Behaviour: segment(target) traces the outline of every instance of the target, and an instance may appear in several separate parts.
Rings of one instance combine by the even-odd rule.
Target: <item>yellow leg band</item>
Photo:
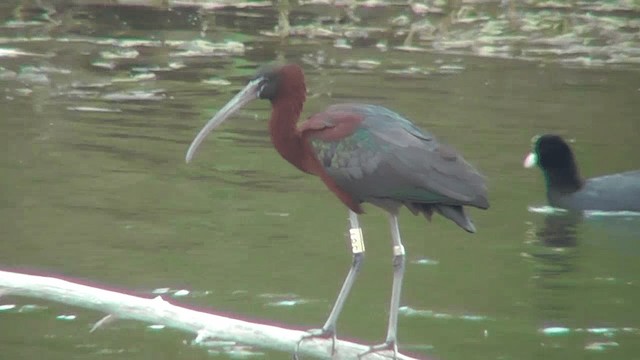
[[[351,228],[350,231],[350,236],[352,249],[352,253],[356,254],[365,252],[365,247],[363,237],[362,229],[360,228]]]

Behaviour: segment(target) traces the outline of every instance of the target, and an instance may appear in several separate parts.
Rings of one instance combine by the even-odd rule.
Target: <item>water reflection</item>
[[[634,262],[638,255],[637,235],[640,231],[640,217],[627,214],[588,214],[560,211],[552,211],[545,214],[541,225],[532,224],[528,232],[529,257],[533,260],[533,270],[532,283],[534,287],[532,299],[533,314],[541,335],[541,344],[548,348],[569,348],[576,345],[586,351],[614,351],[625,338],[637,336],[638,330],[633,320],[626,317],[631,305],[622,300],[627,292],[634,288],[634,277],[625,272],[624,258]],[[592,313],[593,305],[600,309],[598,313]]]
[[[544,221],[544,225],[536,231],[536,238],[545,246],[557,248],[566,248],[575,247],[577,244],[577,228],[578,224],[582,223],[583,217],[580,213],[570,212],[562,214],[550,214],[545,216]]]
[[[562,321],[570,317],[571,302],[570,298],[573,293],[575,284],[570,280],[572,273],[576,271],[576,263],[579,256],[578,241],[578,226],[582,221],[582,215],[575,213],[557,213],[553,214],[547,214],[544,218],[542,226],[532,228],[533,237],[531,244],[532,248],[529,253],[534,261],[534,282],[537,290],[535,294],[535,305],[543,321]]]

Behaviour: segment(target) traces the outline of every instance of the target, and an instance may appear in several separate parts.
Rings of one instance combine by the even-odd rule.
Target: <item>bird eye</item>
[[[263,80],[258,84],[257,89],[257,94],[258,98],[265,99],[268,91],[267,87],[268,83],[268,82]]]
[[[272,99],[276,96],[277,90],[277,84],[278,86],[277,78],[269,77],[263,77],[258,85],[258,94],[259,98],[264,99]]]
[[[263,80],[259,85],[258,89],[258,93],[261,97],[268,83],[267,81]]]

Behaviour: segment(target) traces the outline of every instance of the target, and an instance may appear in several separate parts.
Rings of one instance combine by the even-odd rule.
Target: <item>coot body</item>
[[[546,133],[535,140],[533,151],[525,158],[524,167],[538,166],[544,174],[548,201],[551,206],[577,211],[590,210],[615,211],[640,211],[640,170],[631,171],[591,178],[586,180],[581,177],[576,160],[571,149],[565,140],[559,136]]]

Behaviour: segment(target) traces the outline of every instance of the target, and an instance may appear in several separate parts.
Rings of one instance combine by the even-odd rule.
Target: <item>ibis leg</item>
[[[359,225],[358,216],[355,212],[351,211],[349,212],[351,248],[353,256],[351,266],[336,300],[330,313],[325,323],[322,328],[309,330],[307,335],[303,336],[296,345],[293,358],[298,360],[298,353],[300,345],[304,340],[316,337],[332,337],[332,357],[335,352],[336,330],[336,323],[351,289],[355,281],[363,260],[365,251],[362,231]]]
[[[390,214],[389,219],[391,230],[393,249],[393,275],[392,292],[389,311],[389,319],[386,339],[384,343],[373,346],[368,350],[358,356],[361,357],[367,354],[384,350],[393,350],[393,359],[397,358],[398,351],[397,342],[397,329],[398,313],[400,302],[401,291],[405,265],[405,251],[401,241],[397,217],[397,214]]]

